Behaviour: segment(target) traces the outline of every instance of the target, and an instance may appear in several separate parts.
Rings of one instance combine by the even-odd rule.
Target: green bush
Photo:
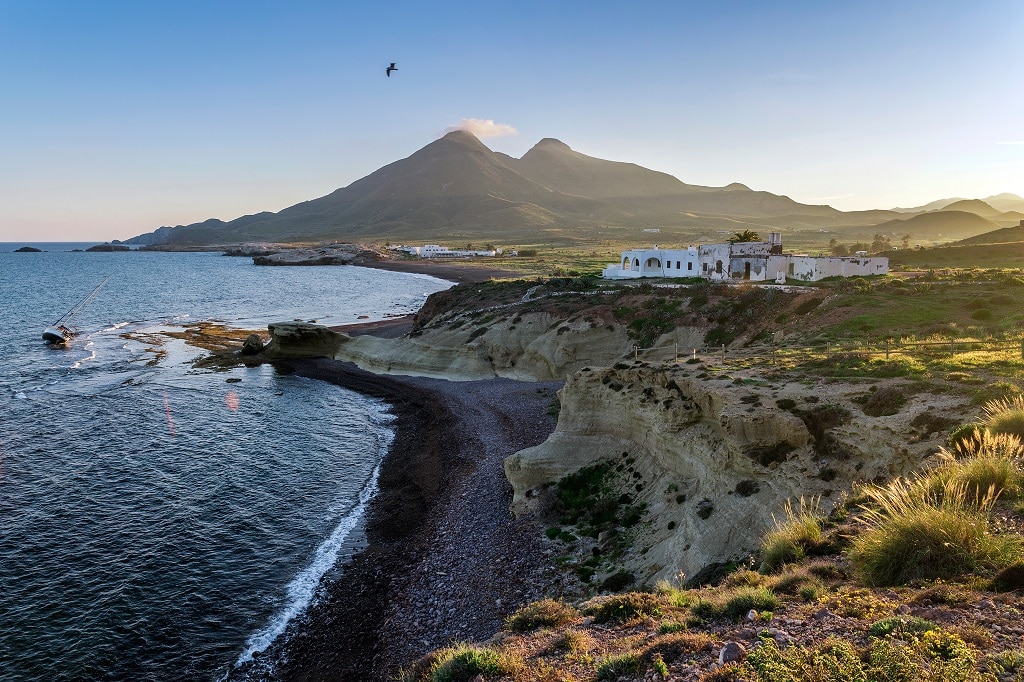
[[[652,616],[657,616],[661,614],[661,604],[655,595],[641,592],[630,592],[601,599],[591,608],[584,610],[589,615],[593,615],[595,623],[620,622],[625,622],[637,617]]]
[[[522,670],[523,664],[521,660],[511,655],[494,651],[490,649],[467,644],[459,644],[440,651],[430,671],[429,682],[470,682],[478,675],[491,676],[512,675]]]
[[[899,479],[882,488],[869,488],[865,492],[873,504],[862,508],[867,528],[853,540],[850,559],[863,580],[870,585],[900,585],[916,579],[951,578],[980,569],[1007,564],[1020,555],[1020,543],[1016,539],[995,535],[989,531],[989,515],[996,499],[991,494],[979,499],[962,485],[947,484],[939,494],[932,491],[929,480],[908,481]]]
[[[505,620],[505,628],[514,632],[524,632],[543,627],[555,627],[569,623],[579,617],[577,610],[571,606],[559,600],[548,598],[525,605],[519,609]]]
[[[720,590],[712,597],[702,597],[691,605],[691,611],[695,617],[704,620],[722,617],[738,620],[746,615],[751,609],[759,612],[766,611],[774,611],[780,604],[778,597],[769,589],[764,587],[738,587],[731,589]]]
[[[1013,434],[1024,441],[1024,395],[1018,395],[1012,398],[997,399],[986,403],[983,408],[983,412],[985,420],[984,425],[992,434]]]
[[[606,658],[598,665],[596,672],[596,679],[602,681],[615,682],[625,676],[631,676],[643,672],[643,664],[639,655],[632,652]]]
[[[807,550],[822,541],[822,515],[819,510],[817,500],[806,501],[801,497],[799,509],[795,509],[787,500],[784,519],[775,519],[775,527],[764,535],[760,546],[761,568],[762,572],[776,572],[782,568],[784,564],[799,561],[807,554]]]
[[[874,637],[894,637],[900,639],[915,639],[919,635],[938,627],[935,623],[918,617],[892,616],[875,622],[870,626],[869,633]]]

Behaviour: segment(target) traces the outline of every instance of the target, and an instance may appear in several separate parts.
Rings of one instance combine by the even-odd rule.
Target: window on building
[[[692,262],[688,262],[688,266],[687,270],[690,271],[692,271],[693,267],[693,263]]]
[[[708,269],[708,265],[705,261],[705,263],[702,263],[702,271],[706,273]]]

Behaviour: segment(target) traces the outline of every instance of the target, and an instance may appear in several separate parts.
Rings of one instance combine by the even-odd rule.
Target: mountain
[[[1003,213],[984,201],[975,199],[966,199],[953,202],[940,209],[946,211],[963,211],[973,213],[980,216],[991,219]]]
[[[900,213],[917,213],[930,212],[948,209],[957,210],[971,210],[953,208],[954,204],[966,201],[978,201],[987,204],[989,208],[994,209],[999,212],[1018,211],[1024,212],[1024,198],[1011,193],[1004,193],[977,200],[969,200],[959,197],[936,200],[925,205],[911,208],[893,208],[892,211]]]
[[[840,221],[843,213],[827,206],[805,205],[781,195],[751,190],[738,182],[720,188],[687,184],[670,175],[633,164],[599,159],[575,151],[558,140],[543,138],[520,159],[492,151],[470,133],[456,130],[415,152],[325,196],[291,206],[279,212],[248,215],[227,222],[215,219],[184,226],[164,227],[124,242],[171,247],[257,241],[290,241],[370,239],[436,240],[456,238],[512,241],[568,239],[585,236],[633,236],[643,227],[746,229],[764,230],[785,222],[784,216],[799,216],[813,224]]]
[[[1017,225],[1018,226],[1005,227],[956,242],[955,246],[968,245],[994,244],[1017,243],[1024,242],[1024,227]]]
[[[916,238],[935,238],[939,237],[963,239],[994,230],[999,229],[999,225],[975,213],[964,211],[937,211],[919,214],[908,219],[900,219],[892,220],[875,225],[873,230],[882,234],[894,234],[898,235],[909,234]]]

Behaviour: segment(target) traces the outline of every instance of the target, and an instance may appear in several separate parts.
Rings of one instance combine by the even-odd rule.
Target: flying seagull
[[[389,67],[386,68],[386,74],[389,78],[391,73],[391,72],[398,69],[397,68],[394,62],[391,62]]]

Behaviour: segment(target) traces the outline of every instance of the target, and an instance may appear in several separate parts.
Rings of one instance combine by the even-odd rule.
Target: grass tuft
[[[784,519],[775,519],[775,527],[764,535],[760,548],[762,572],[771,573],[779,571],[785,564],[798,561],[806,555],[808,549],[814,547],[822,541],[822,529],[821,524],[823,519],[817,499],[806,500],[801,496],[798,510],[794,508],[790,501],[786,502]]]
[[[638,592],[631,592],[593,600],[583,611],[588,615],[593,615],[595,623],[601,623],[616,622],[623,623],[638,617],[657,616],[661,614],[661,605],[657,597],[653,594]]]
[[[1024,395],[1018,395],[1013,397],[1006,397],[990,401],[983,406],[984,424],[989,431],[995,434],[1011,434],[1024,440]]]
[[[865,583],[872,585],[900,585],[919,579],[951,578],[980,569],[1008,564],[1020,554],[1019,540],[993,534],[989,527],[989,517],[997,495],[992,489],[980,498],[963,483],[946,482],[938,493],[932,489],[931,481],[922,478],[911,481],[899,479],[884,487],[867,489],[867,495],[874,504],[862,507],[867,529],[854,539],[849,557]]]
[[[576,609],[562,601],[548,598],[523,606],[505,620],[505,628],[514,632],[527,632],[542,627],[555,627],[569,623],[578,618],[579,614]]]

